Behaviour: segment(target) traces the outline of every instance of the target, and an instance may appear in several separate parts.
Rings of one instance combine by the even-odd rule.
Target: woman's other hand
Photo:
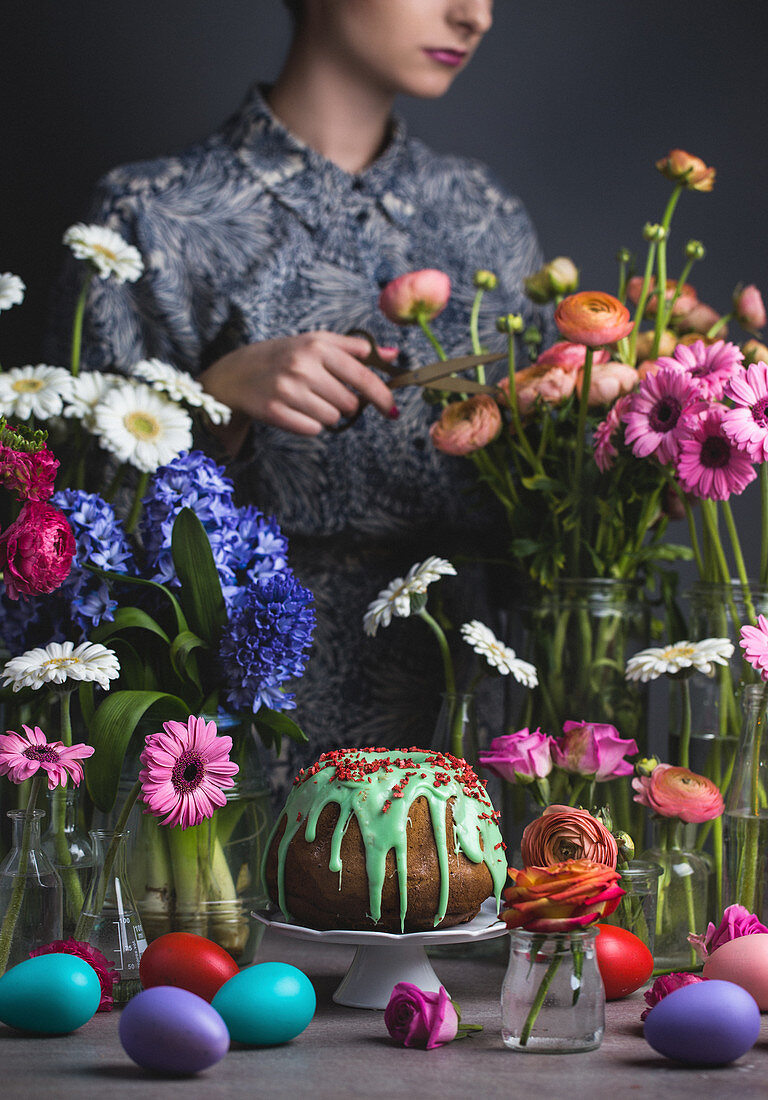
[[[251,420],[258,420],[300,435],[314,435],[337,424],[341,418],[354,415],[361,401],[368,401],[385,416],[395,416],[392,393],[383,380],[362,362],[371,351],[368,341],[359,337],[342,335],[326,331],[318,331],[294,336],[276,338],[236,349],[219,359],[198,377],[206,391],[233,410],[229,425],[216,430],[229,453],[235,454],[244,440]],[[378,348],[380,355],[389,362],[397,356],[397,348]]]

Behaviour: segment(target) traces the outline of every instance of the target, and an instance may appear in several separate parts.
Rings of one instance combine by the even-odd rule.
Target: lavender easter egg
[[[737,1059],[753,1046],[760,1034],[760,1011],[753,997],[737,984],[713,979],[678,988],[654,1006],[644,1022],[645,1038],[655,1051],[673,1060],[691,1065],[724,1065]]]
[[[754,998],[761,1010],[768,1010],[768,933],[759,933],[740,937],[724,943],[709,956],[704,965],[703,976],[710,979],[718,979],[735,983],[749,992]]]
[[[119,1037],[125,1051],[137,1064],[149,1070],[182,1075],[194,1074],[218,1062],[229,1050],[229,1033],[221,1016],[202,998],[184,989],[167,986],[155,986],[140,993],[130,1001],[122,1011],[119,1024]]]

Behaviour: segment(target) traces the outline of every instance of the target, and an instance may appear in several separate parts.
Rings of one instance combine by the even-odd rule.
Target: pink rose
[[[552,769],[550,746],[552,739],[538,729],[531,731],[526,727],[511,734],[500,736],[491,740],[488,750],[479,752],[479,761],[480,765],[502,779],[511,783],[520,782],[524,783],[546,777]]]
[[[457,1036],[459,1020],[458,1014],[443,986],[436,992],[424,991],[410,982],[399,982],[394,987],[384,1013],[384,1022],[391,1037],[403,1046],[431,1050],[450,1042]]]
[[[560,805],[549,805],[541,816],[530,823],[524,830],[521,845],[521,857],[525,866],[551,866],[569,859],[587,859],[616,869],[618,857],[617,841],[604,824],[584,809]]]
[[[384,287],[379,298],[379,307],[388,319],[399,325],[416,324],[421,319],[429,321],[439,314],[445,307],[450,297],[451,285],[449,276],[437,269],[425,269],[405,274],[393,280]]]
[[[654,982],[651,988],[644,993],[644,998],[648,1006],[641,1015],[641,1020],[644,1021],[654,1007],[665,997],[679,988],[706,980],[699,975],[686,972],[675,972],[658,977]]]
[[[50,504],[32,500],[24,504],[17,519],[0,535],[0,565],[8,597],[14,600],[24,596],[49,593],[59,587],[69,574],[76,547],[75,539],[64,514]]]
[[[632,786],[636,793],[633,800],[664,817],[676,817],[687,823],[700,823],[720,816],[724,809],[723,798],[717,786],[707,777],[694,773],[686,768],[660,763],[649,776],[640,776],[632,780]]]
[[[560,332],[566,339],[594,348],[613,343],[629,335],[634,326],[627,307],[612,295],[599,291],[582,291],[564,298],[555,310],[555,322]]]
[[[584,366],[587,349],[585,345],[566,341],[561,341],[552,345],[540,354],[536,360],[536,366],[556,366],[568,373],[574,373]],[[604,349],[598,349],[593,356],[593,364],[607,362],[610,357],[609,352]]]
[[[750,331],[762,329],[766,323],[766,312],[761,293],[755,285],[750,285],[738,290],[734,296],[733,307],[738,322],[746,329]]]
[[[440,417],[430,428],[430,435],[434,446],[441,452],[452,455],[466,455],[487,445],[499,434],[502,426],[501,412],[495,400],[489,394],[478,394],[461,401],[452,402],[444,408]]]
[[[731,940],[749,935],[768,933],[768,928],[761,923],[755,914],[750,913],[743,905],[733,904],[725,909],[720,923],[717,927],[710,922],[704,935],[690,934],[688,940],[703,961],[718,948]]]
[[[624,759],[626,755],[638,753],[638,748],[634,739],[622,739],[615,727],[610,724],[567,722],[563,725],[563,736],[553,740],[552,755],[554,764],[571,773],[592,777],[601,782],[614,778],[632,774],[633,766]]]
[[[588,399],[588,406],[592,407],[612,404],[618,398],[633,391],[636,387],[639,380],[637,372],[634,367],[618,362],[611,361],[605,363],[593,364],[590,377],[590,387]],[[580,398],[583,386],[583,373],[581,370],[577,376],[576,386],[577,392]]]

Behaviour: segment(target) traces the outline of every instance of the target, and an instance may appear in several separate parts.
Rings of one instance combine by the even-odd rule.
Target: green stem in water
[[[736,566],[737,572],[741,586],[746,609],[751,623],[756,624],[756,616],[744,559],[731,507],[729,500],[723,500],[722,505],[723,515],[724,515]]]
[[[10,901],[0,929],[0,975],[5,974],[26,886],[26,870],[30,847],[34,811],[40,785],[39,771],[31,780],[23,827],[19,864],[20,869],[15,875]]]
[[[83,321],[85,308],[89,289],[95,274],[94,270],[90,269],[87,274],[77,302],[73,322],[71,354],[71,375],[76,378],[79,374],[81,355]]]
[[[556,937],[555,951],[526,1018],[520,1037],[520,1046],[526,1046],[534,1025],[556,973],[562,961],[565,949],[562,937]]]
[[[125,831],[128,819],[135,803],[141,791],[141,781],[137,779],[126,798],[125,802],[114,828],[112,838],[105,855],[102,873],[102,895],[94,900],[93,913],[81,913],[74,932],[74,938],[79,941],[88,942],[95,920],[102,908],[110,875],[118,850],[122,835]]]

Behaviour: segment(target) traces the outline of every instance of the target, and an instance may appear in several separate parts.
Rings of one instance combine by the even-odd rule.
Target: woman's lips
[[[437,48],[425,48],[424,51],[427,56],[441,64],[447,65],[453,67],[459,66],[464,60],[466,56],[466,51]]]

